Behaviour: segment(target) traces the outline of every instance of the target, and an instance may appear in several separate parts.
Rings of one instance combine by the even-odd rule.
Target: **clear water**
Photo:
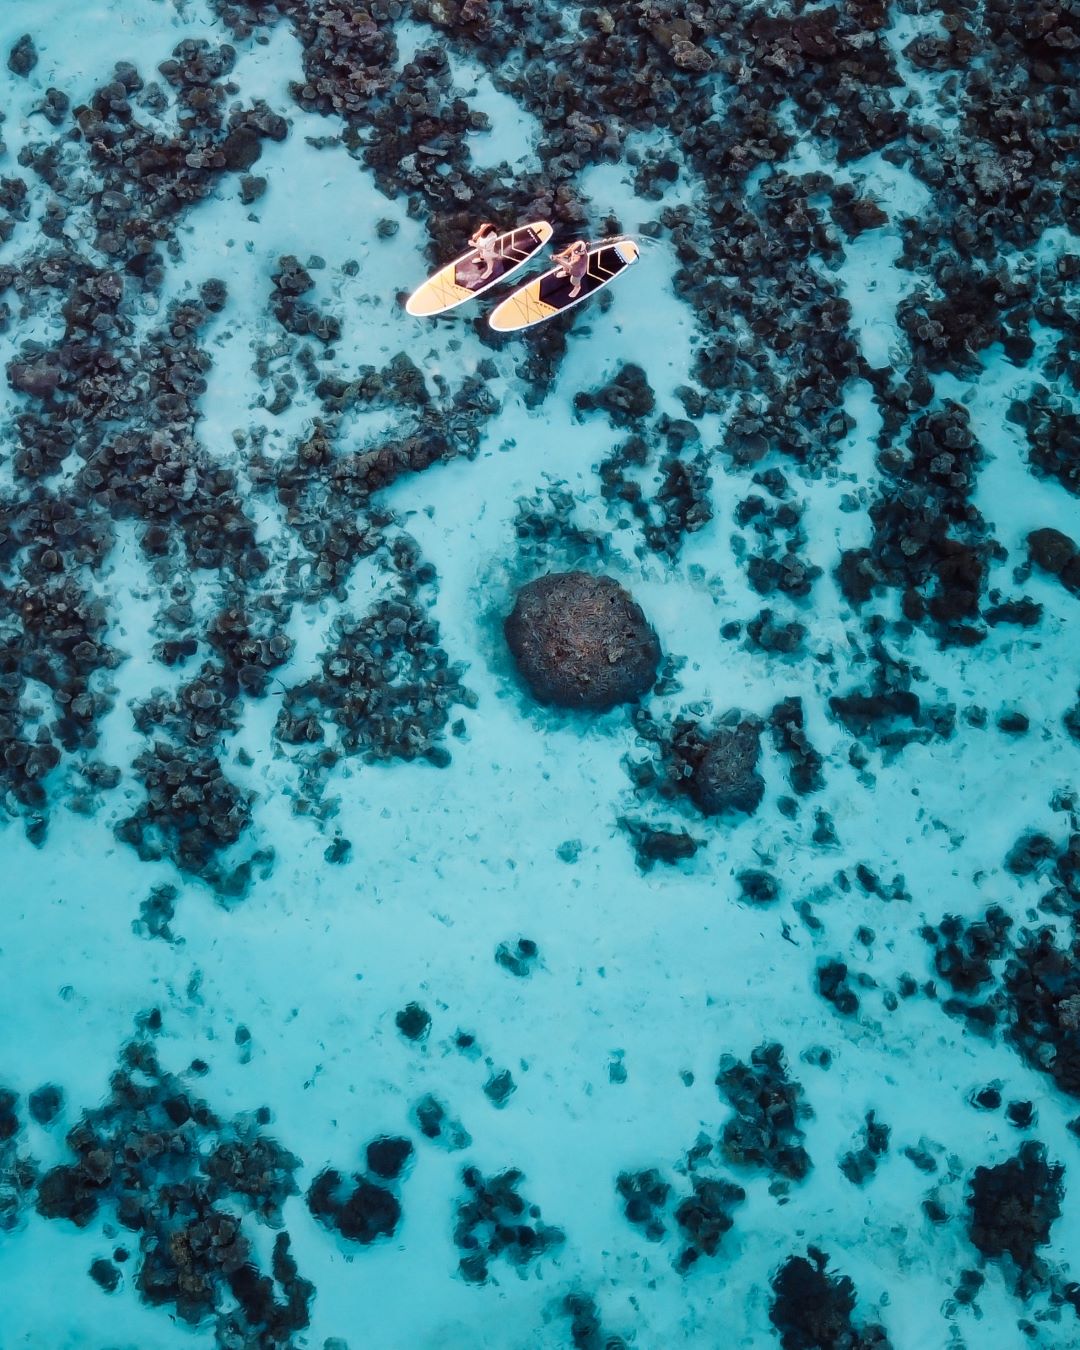
[[[981,1037],[941,1006],[948,993],[920,927],[1001,904],[1017,925],[1069,924],[1035,908],[1047,885],[1004,869],[1008,849],[1032,829],[1065,846],[1078,753],[1061,720],[1076,698],[1076,600],[1044,573],[1013,581],[1033,527],[1077,532],[1076,498],[1028,469],[1023,431],[1004,414],[1039,375],[1067,395],[1066,376],[1044,369],[1060,333],[1037,323],[1027,365],[989,346],[970,378],[936,375],[934,397],[960,401],[985,452],[972,500],[1002,546],[986,586],[1045,606],[1038,627],[994,626],[981,646],[941,648],[919,628],[890,644],[916,668],[923,701],[959,710],[952,735],[860,758],[827,699],[866,682],[868,638],[832,575],[840,551],[868,544],[881,417],[863,380],[844,391],[852,426],[828,468],[806,473],[776,455],[804,509],[802,554],[824,570],[808,600],[772,604],[808,629],[800,655],[780,658],[720,634],[762,608],[740,557],[736,504],[757,488],[717,450],[730,409],[696,419],[712,460],[711,519],[671,560],[644,548],[637,525],[602,499],[597,465],[625,435],[572,401],[632,362],[645,369],[660,415],[677,418],[704,329],[671,284],[678,265],[669,232],[645,243],[633,286],[578,314],[565,359],[537,405],[519,376],[524,347],[482,345],[469,317],[421,328],[397,301],[430,267],[425,227],[336,141],[341,121],[303,111],[289,96],[303,53],[289,23],[237,39],[233,100],[263,99],[290,122],[287,139],[262,143],[263,197],[245,205],[232,175],[181,216],[160,284],[129,302],[136,339],[213,276],[226,281],[229,298],[198,338],[209,359],[196,434],[209,455],[234,470],[271,568],[248,592],[281,598],[291,653],[262,698],[243,699],[237,726],[211,740],[230,781],[252,796],[250,826],[220,860],[227,869],[256,857],[247,894],[229,899],[164,856],[145,860],[113,831],[145,798],[134,762],[149,742],[133,711],[153,691],[176,692],[210,656],[205,625],[230,595],[222,572],[147,561],[136,522],[121,521],[102,561],[77,573],[107,608],[103,639],[122,659],[90,680],[108,702],[95,747],[63,759],[46,780],[48,832],[34,843],[17,802],[0,825],[0,1083],[17,1093],[15,1134],[0,1146],[10,1225],[0,1233],[0,1346],[116,1350],[251,1344],[382,1350],[509,1350],[626,1344],[644,1349],[776,1345],[770,1282],[783,1261],[815,1244],[857,1290],[856,1324],[882,1323],[897,1349],[1080,1344],[1076,1313],[1060,1299],[1080,1237],[1072,1180],[1076,1104],[998,1033]],[[252,479],[253,428],[271,465],[293,452],[323,410],[293,346],[256,364],[284,335],[267,307],[277,258],[322,259],[309,300],[342,323],[331,358],[314,342],[320,369],[349,373],[408,353],[436,400],[480,370],[500,409],[481,423],[477,454],[400,478],[378,500],[438,576],[422,595],[470,698],[455,705],[441,739],[451,763],[342,758],[314,797],[295,753],[274,735],[284,692],[315,676],[339,615],[362,615],[397,586],[383,552],[355,561],[336,596],[287,599],[289,561],[300,550],[281,503]],[[150,1043],[174,1088],[207,1103],[218,1125],[187,1134],[202,1153],[258,1130],[295,1155],[294,1190],[267,1224],[235,1189],[216,1208],[239,1219],[252,1263],[269,1273],[275,1233],[285,1231],[310,1295],[305,1327],[227,1331],[236,1300],[224,1274],[193,1321],[142,1296],[139,1274],[153,1241],[122,1223],[119,1189],[105,1182],[81,1221],[43,1215],[35,1188],[15,1185],[17,1159],[34,1158],[38,1177],[76,1160],[67,1132],[107,1099],[123,1046]],[[678,668],[650,705],[658,717],[735,708],[765,718],[781,698],[800,696],[825,782],[790,814],[786,763],[764,736],[764,802],[752,817],[707,821],[684,799],[662,804],[635,792],[624,763],[645,750],[627,714],[570,715],[537,706],[517,682],[500,630],[518,584],[537,571],[584,559],[631,589]],[[26,78],[2,69],[4,174],[28,180],[27,206],[0,252],[14,266],[54,246],[39,231],[52,191],[19,152],[60,136],[35,109],[51,85],[83,105],[123,58],[149,77],[181,40],[230,38],[202,0],[9,0],[0,10],[0,52],[31,31],[40,59]],[[733,1112],[714,1082],[723,1054],[744,1061],[763,1043],[778,1041],[813,1113],[800,1123],[813,1169],[800,1181],[715,1155],[706,1173],[746,1192],[718,1252],[681,1272],[677,1205],[692,1189],[686,1154],[700,1138],[714,1146]],[[927,187],[877,153],[838,167],[827,145],[800,135],[785,168],[870,187],[890,219],[822,263],[851,305],[850,330],[871,366],[904,358],[896,307],[921,281],[901,260],[901,219],[929,209]],[[966,1188],[974,1169],[1011,1158],[1026,1137],[1066,1164],[1064,1208],[1040,1249],[1045,1276],[1025,1300],[1005,1262],[984,1261],[968,1234]],[[464,1279],[456,1233],[468,1166],[489,1178],[520,1168],[520,1194],[564,1235],[533,1261],[492,1257],[486,1281]],[[392,1233],[360,1243],[318,1221],[305,1197],[323,1169],[362,1173],[367,1142],[384,1135],[408,1138],[415,1154],[392,1190],[402,1209]],[[451,54],[453,81],[493,125],[472,135],[474,162],[534,168],[539,124],[466,55]],[[702,191],[685,172],[658,203],[636,197],[630,159],[586,168],[575,185],[600,220],[612,213],[631,232]],[[520,503],[561,484],[572,495],[574,524],[604,541],[528,549],[515,529]],[[62,292],[16,298],[0,345],[5,366],[28,340],[51,346],[63,334]],[[704,843],[690,861],[639,868],[621,816],[687,829]],[[658,1241],[627,1220],[615,1178],[654,1167],[668,1185]],[[413,423],[411,413],[358,402],[341,420],[339,453],[379,444]],[[183,581],[202,645],[186,664],[161,661],[162,611]],[[840,1168],[872,1112],[891,1129],[890,1147],[862,1187]],[[846,962],[860,1010],[846,1017],[818,994],[816,968],[828,957]],[[969,1105],[970,1093],[992,1083],[1038,1112],[1028,1131]],[[87,204],[68,189],[67,245],[99,261]],[[17,629],[18,556],[0,555],[0,622],[5,638]],[[37,489],[16,468],[13,433],[0,448],[0,496],[9,505]],[[168,935],[151,937],[139,908],[158,886],[176,888]],[[464,1133],[426,1138],[416,1107],[430,1093]],[[755,867],[779,879],[774,903],[747,903],[735,877]],[[498,947],[526,936],[540,954],[525,978],[495,960]],[[911,97],[936,113],[943,78],[903,64]],[[45,1083],[61,1087],[64,1103],[51,1123],[31,1119],[27,1097]],[[1076,238],[1060,229],[1009,266],[1077,252]],[[421,21],[398,24],[399,64],[439,35]],[[57,715],[49,688],[31,680],[20,697],[45,726]],[[76,769],[90,758],[119,768],[116,786],[88,788]],[[412,1002],[431,1015],[426,1035],[409,1041],[394,1018]],[[898,53],[932,19],[896,14],[889,39]],[[603,1332],[573,1330],[572,1295],[593,1301]],[[974,1308],[953,1299],[965,1269],[985,1274]],[[80,469],[77,448],[42,482],[58,493]],[[1015,707],[1032,720],[1025,737],[997,730],[998,713]],[[627,155],[666,149],[662,134],[632,134]],[[295,376],[289,406],[271,412],[275,376]],[[30,397],[5,385],[3,415],[9,427]],[[68,172],[94,190],[80,145],[70,144]],[[501,1105],[485,1087],[508,1069],[516,1089]],[[894,999],[904,974],[940,990]],[[867,893],[857,865],[871,869],[895,898]],[[119,1279],[111,1292],[87,1272],[111,1260]],[[815,810],[831,816],[836,842],[815,840]],[[891,623],[901,612],[895,590],[877,602]],[[338,835],[352,844],[340,862],[326,860]]]

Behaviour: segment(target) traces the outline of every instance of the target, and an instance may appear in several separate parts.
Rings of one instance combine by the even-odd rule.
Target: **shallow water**
[[[1080,533],[1076,495],[1036,465],[1011,405],[1041,383],[1075,410],[1076,235],[1042,217],[997,256],[1012,276],[1042,278],[1019,319],[1034,345],[1020,358],[997,336],[951,369],[914,349],[900,311],[936,274],[910,242],[944,199],[895,147],[848,157],[788,102],[774,109],[791,149],[738,179],[746,210],[765,219],[777,176],[822,173],[880,204],[886,223],[846,238],[819,183],[802,194],[819,219],[815,245],[788,225],[805,284],[849,304],[841,326],[863,374],[839,377],[839,433],[808,421],[814,454],[783,454],[779,416],[760,459],[742,460],[731,428],[801,356],[756,334],[737,298],[782,299],[792,332],[809,311],[772,265],[700,263],[731,295],[730,318],[690,302],[677,211],[699,230],[738,230],[672,130],[621,122],[618,158],[591,152],[565,179],[592,235],[615,227],[641,238],[638,268],[566,324],[566,346],[486,339],[472,306],[427,326],[406,316],[401,297],[466,236],[418,189],[381,186],[340,118],[300,107],[306,4],[267,6],[262,26],[236,33],[205,0],[9,0],[0,13],[0,54],[29,31],[39,58],[25,76],[3,68],[2,176],[25,180],[0,260],[23,275],[8,286],[0,492],[0,621],[6,718],[17,708],[24,744],[52,735],[60,750],[37,795],[15,771],[3,780],[0,1085],[15,1093],[0,1151],[0,1346],[105,1350],[247,1345],[408,1350],[806,1345],[779,1324],[777,1272],[813,1247],[853,1286],[855,1327],[881,1326],[896,1349],[1080,1344],[1073,1280],[1080,1216],[1072,1191],[1080,1082],[1061,1069],[1078,1035],[1061,1009],[1072,975],[1045,995],[1056,1022],[1023,1038],[1015,979],[1031,934],[1049,927],[1068,967],[1078,891],[1067,848],[1077,831],[1077,595],[1027,559],[1033,529]],[[123,59],[163,87],[163,101],[132,93],[135,120],[174,137],[177,91],[157,69],[186,38],[234,45],[235,65],[216,76],[224,112],[262,99],[287,125],[245,170],[266,179],[263,195],[245,203],[231,171],[162,220],[159,275],[144,276],[101,247],[101,194],[112,173],[67,112],[54,128],[38,110],[48,88],[64,90],[76,117]],[[965,502],[982,561],[964,640],[883,580],[860,608],[836,577],[841,554],[875,542],[875,503],[903,495],[887,451],[952,400],[980,447]],[[579,566],[620,580],[653,626],[668,663],[641,716],[543,708],[519,682],[501,630],[519,587],[539,573]],[[160,355],[165,317],[214,277],[227,286],[188,339],[209,361],[175,377],[192,410],[183,462],[226,471],[264,565],[244,574],[232,518],[201,537],[180,493],[147,506],[148,459],[129,459],[133,506],[84,484],[125,430],[143,445],[176,429],[139,380]],[[508,92],[517,57],[494,62],[419,7],[392,21],[387,100],[412,57],[434,44],[450,54],[446,89],[491,121],[464,136],[469,168],[511,182],[548,162],[540,106]],[[759,807],[707,818],[677,784],[637,785],[627,766],[672,755],[672,724],[683,716],[707,729],[731,709],[762,722]],[[346,625],[403,596],[437,631],[417,658],[386,642],[393,719],[427,728],[430,757],[313,689]],[[1065,1168],[1061,1203],[1031,1203],[1046,1221],[1027,1271],[974,1241],[970,1195],[975,1169],[1002,1165],[1029,1139]],[[738,1152],[718,1072],[777,1042],[807,1111],[792,1124],[811,1165],[802,1176]],[[84,392],[29,390],[8,363],[102,340],[127,360],[125,413],[87,412],[53,462],[27,469],[27,410],[62,419]],[[142,849],[123,824],[147,805],[146,752],[159,741],[214,762],[242,825],[193,859],[182,827],[143,815]],[[663,521],[657,493],[674,420],[698,434],[673,457],[698,463],[709,520],[657,550],[628,505],[603,495],[602,462],[633,433],[646,443],[645,463],[624,468]],[[349,1235],[312,1209],[311,1186],[327,1167],[359,1178],[369,1141],[404,1137],[414,1150],[399,1179],[368,1178],[400,1203],[389,1231]],[[918,33],[943,34],[936,6],[905,5],[882,30],[900,80],[887,97],[956,141],[971,76],[916,68],[904,51]],[[470,1167],[490,1182],[513,1168],[540,1239],[497,1250],[477,1279],[462,1221]],[[358,500],[353,481],[291,459],[322,425],[331,462],[437,431],[449,451]],[[189,701],[202,665],[234,659],[214,615],[245,606],[256,637],[288,639],[223,711]],[[45,548],[103,614],[83,669],[62,632],[34,628],[33,595],[51,595]],[[968,989],[927,933],[954,914],[964,935],[995,904],[1013,924]],[[742,1188],[716,1251],[679,1265],[693,1234],[678,1206],[703,1179]],[[341,326],[329,341],[287,329],[271,308],[281,255],[296,255],[315,285],[301,299]],[[922,702],[917,718],[861,727],[831,704],[886,673]],[[686,402],[717,331],[764,360],[755,385],[719,380],[706,407]],[[799,699],[821,773],[802,791],[767,720],[782,699]],[[77,284],[116,267],[123,275],[118,321],[101,340],[71,317]],[[575,405],[629,364],[643,370],[655,402],[634,420]],[[188,1260],[167,1244],[211,1212],[237,1222],[243,1250]],[[782,556],[788,537],[812,574],[803,594],[755,589],[747,557]],[[262,1136],[287,1155],[213,1190],[207,1159]],[[115,1161],[50,1201],[42,1179],[79,1162],[83,1112]],[[69,502],[75,522],[101,524],[103,544],[58,543],[25,513],[31,501]],[[929,386],[891,431],[868,372],[888,366]],[[644,866],[625,820],[693,836],[693,857]],[[629,1222],[618,1177],[657,1169],[656,1229]],[[695,86],[724,119],[737,92],[720,39],[697,37],[718,62]],[[68,745],[58,730],[74,668],[99,708]],[[792,651],[769,651],[747,634],[760,609],[805,630]],[[283,715],[313,710],[335,763],[281,735]],[[275,1272],[278,1312],[255,1314],[235,1270]],[[890,1134],[866,1177],[840,1162],[864,1144],[868,1111]],[[364,366],[382,372],[403,352],[419,371],[335,396]],[[1033,626],[986,620],[992,605],[1026,596],[1043,608]],[[646,197],[634,185],[647,156],[672,156],[679,172]],[[839,960],[858,1007],[823,997],[821,967]],[[1049,841],[1030,868],[1006,864],[1017,841],[1036,832]],[[281,1232],[308,1288],[282,1277],[271,1253]],[[179,1277],[151,1298],[147,1274],[167,1251]],[[346,518],[378,531],[377,547],[343,547]],[[33,272],[35,257],[80,258],[53,283]],[[63,1090],[54,1118],[28,1100],[46,1083]],[[411,1040],[397,1016],[414,1003],[431,1019]],[[786,501],[799,507],[795,525],[755,528]],[[772,877],[771,900],[748,894],[748,870]],[[536,943],[519,974],[496,952]],[[446,1110],[440,1133],[425,1127],[428,1095]],[[971,1094],[996,1083],[1001,1105],[979,1110]],[[1032,1103],[1031,1124],[1009,1122],[1012,1102]],[[63,146],[57,175],[34,147]],[[989,1028],[960,1010],[987,1002]],[[958,1300],[965,1270],[984,1281]],[[190,1120],[161,1114],[180,1097]],[[41,230],[59,201],[60,233]]]

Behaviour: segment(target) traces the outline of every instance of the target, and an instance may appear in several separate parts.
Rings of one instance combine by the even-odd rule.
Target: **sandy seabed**
[[[549,337],[492,341],[471,306],[428,326],[406,316],[400,299],[469,232],[411,172],[509,184],[499,209],[526,211],[555,154],[542,96],[517,97],[516,56],[486,58],[457,6],[369,18],[382,109],[434,46],[446,145],[429,155],[361,106],[345,117],[290,86],[312,80],[327,3],[267,5],[253,29],[201,0],[10,0],[0,15],[0,54],[29,32],[37,62],[2,75],[0,266],[5,429],[0,454],[0,735],[6,751],[0,830],[0,1347],[95,1350],[282,1346],[387,1350],[728,1347],[1057,1347],[1080,1344],[1075,1266],[1080,973],[1072,953],[1077,906],[1078,586],[1028,554],[1033,530],[1077,538],[1076,235],[1036,204],[1028,236],[961,260],[971,273],[1012,277],[948,308],[946,190],[897,145],[955,147],[982,95],[949,18],[993,52],[995,25],[961,6],[883,6],[866,42],[896,77],[884,100],[911,120],[859,154],[810,125],[801,98],[774,102],[771,156],[723,172],[805,271],[788,286],[774,264],[717,264],[701,239],[736,232],[688,137],[617,114],[563,171],[558,240],[618,228],[641,240],[641,264]],[[538,706],[516,678],[501,626],[525,580],[571,566],[615,576],[653,625],[667,664],[644,706],[595,715]],[[732,709],[761,730],[760,806],[706,817],[679,783],[680,724],[708,730]],[[678,98],[705,100],[721,128],[739,117],[720,19],[685,16],[675,38],[648,6],[611,6],[614,34],[646,32]],[[835,330],[838,403],[800,406],[821,453],[794,453],[765,376],[799,378],[812,283]],[[139,173],[104,143],[129,116],[173,149]],[[1032,81],[1075,89],[1075,46],[1032,55]],[[195,784],[225,823],[195,827],[160,783]],[[63,351],[120,352],[126,399]],[[675,862],[644,856],[640,840],[659,830],[694,841]],[[366,1147],[384,1137],[409,1142],[399,1175],[380,1173]],[[773,710],[798,699],[799,745],[786,744]],[[876,202],[883,219],[851,229],[850,200]],[[564,31],[606,32],[596,11],[573,11]],[[1060,214],[1076,210],[1075,183],[1062,168]],[[1076,95],[1052,101],[1064,139]],[[122,60],[148,83],[109,84]],[[759,388],[740,365],[763,351]],[[924,43],[954,44],[935,68]],[[493,24],[525,23],[493,2]]]

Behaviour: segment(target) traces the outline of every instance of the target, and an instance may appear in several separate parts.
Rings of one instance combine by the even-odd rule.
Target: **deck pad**
[[[546,222],[537,220],[500,235],[496,243],[496,263],[491,273],[484,276],[478,251],[474,248],[443,267],[419,287],[409,298],[406,304],[407,313],[417,317],[431,317],[448,311],[474,297],[482,294],[515,272],[537,254],[551,238],[553,228]]]
[[[530,327],[574,307],[611,282],[637,260],[639,255],[636,245],[632,239],[605,240],[589,250],[588,267],[578,295],[571,297],[572,282],[556,268],[524,284],[498,305],[489,318],[490,326],[497,331],[508,332]]]

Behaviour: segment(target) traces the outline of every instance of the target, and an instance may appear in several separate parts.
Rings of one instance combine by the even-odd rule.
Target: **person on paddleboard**
[[[566,249],[552,256],[561,275],[568,277],[571,282],[569,298],[574,300],[579,294],[588,269],[588,244],[582,240],[573,241]]]
[[[484,281],[490,277],[498,260],[496,249],[498,234],[491,222],[481,222],[468,241],[478,255],[476,261],[480,268],[477,280]]]

